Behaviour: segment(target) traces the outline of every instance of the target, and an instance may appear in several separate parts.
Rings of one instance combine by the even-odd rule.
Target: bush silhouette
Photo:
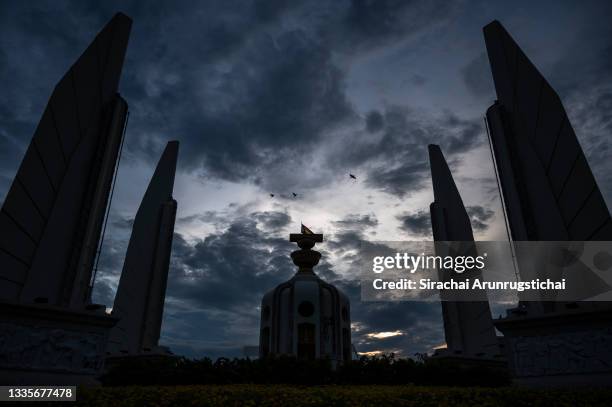
[[[459,386],[499,386],[509,384],[509,377],[505,369],[471,365],[452,360],[425,359],[417,360],[397,358],[392,354],[372,357],[363,357],[334,367],[330,360],[302,361],[290,356],[271,357],[253,360],[220,358],[213,362],[210,358],[194,359],[167,357],[152,359],[126,358],[109,369],[101,378],[102,383],[108,386],[141,385],[233,384],[238,383],[269,384],[321,385],[338,384],[375,384],[398,385],[405,384]]]

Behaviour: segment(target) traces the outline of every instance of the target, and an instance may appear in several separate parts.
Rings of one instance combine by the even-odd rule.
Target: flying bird
[[[352,174],[349,173],[349,177],[355,180],[357,180],[356,176]]]
[[[294,191],[293,193],[292,193],[294,198],[298,196]]]
[[[275,195],[271,193],[270,196],[270,197],[274,197]]]

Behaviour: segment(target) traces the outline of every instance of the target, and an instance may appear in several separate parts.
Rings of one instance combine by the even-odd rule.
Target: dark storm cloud
[[[177,352],[195,356],[240,355],[242,345],[256,344],[259,320],[258,306],[264,293],[290,278],[296,270],[288,255],[297,247],[283,239],[276,238],[258,228],[254,215],[233,222],[227,230],[196,242],[188,242],[179,234],[175,234],[171,269],[168,286],[162,343],[170,345]],[[353,335],[359,351],[402,348],[409,348],[409,352],[424,351],[440,343],[441,337],[438,307],[433,304],[405,303],[361,303],[357,274],[342,277],[337,274],[328,259],[330,250],[339,255],[360,240],[360,233],[345,233],[341,239],[334,238],[324,244],[322,260],[315,270],[320,277],[334,284],[351,299],[352,320],[360,326],[361,331]],[[367,333],[383,331],[405,330],[416,323],[420,326],[418,337],[410,333],[402,337],[400,342],[379,343],[366,337]],[[200,332],[208,332],[203,337]]]
[[[171,343],[177,345],[183,339],[201,337],[203,342],[189,347],[188,351],[201,357],[207,352],[212,355],[222,355],[226,346],[236,351],[243,345],[257,343],[256,334],[259,317],[258,307],[264,293],[290,278],[295,269],[288,254],[296,247],[285,239],[274,237],[269,233],[258,228],[258,221],[274,228],[288,221],[280,214],[259,212],[243,218],[233,220],[227,230],[213,234],[195,242],[189,242],[180,233],[175,233],[168,285],[167,300],[168,321],[163,336],[171,338]],[[228,332],[232,330],[231,322],[241,320],[247,330],[233,339]],[[177,324],[182,325],[194,318],[194,327],[185,326],[183,331],[176,332]],[[200,328],[211,333],[211,337],[201,335]],[[215,344],[215,336],[221,342]],[[186,345],[179,345],[184,351]]]
[[[207,175],[232,180],[254,178],[254,168],[281,157],[290,158],[290,151],[304,144],[306,140],[315,140],[326,127],[338,123],[353,113],[344,96],[343,76],[331,61],[331,51],[321,39],[314,38],[297,29],[286,30],[274,24],[285,8],[279,5],[259,1],[247,4],[240,2],[195,2],[165,3],[148,6],[135,2],[121,3],[121,8],[134,19],[134,24],[121,89],[132,110],[126,154],[153,156],[156,144],[177,136],[183,143],[181,165],[192,169],[204,166]],[[5,87],[4,94],[12,104],[0,106],[5,130],[21,141],[21,150],[29,140],[34,126],[53,85],[115,11],[111,3],[100,4],[94,8],[77,3],[45,3],[3,7],[11,21],[0,29],[5,45],[0,56],[1,83],[24,83],[24,87]],[[27,120],[17,123],[16,119],[24,108],[28,108]]]
[[[118,216],[114,216],[112,221],[111,222],[112,226],[117,228],[124,229],[131,231],[132,228],[134,223],[134,218],[130,217],[125,217],[117,215]]]
[[[333,282],[341,291],[349,297],[351,308],[351,320],[353,328],[352,341],[358,352],[398,352],[401,357],[412,357],[416,352],[425,353],[444,342],[440,307],[438,303],[410,302],[361,302],[361,291],[359,279],[360,268],[358,250],[375,250],[379,253],[392,252],[390,248],[381,243],[374,243],[364,240],[361,231],[348,231],[335,234],[325,244],[326,249],[331,251],[348,266],[349,274]],[[372,338],[370,334],[399,331],[401,335],[383,339]]]
[[[276,19],[292,4],[298,3],[297,1],[283,0],[255,0],[253,4],[254,13],[257,19],[258,19],[262,22],[272,21]]]
[[[423,85],[427,82],[427,78],[422,75],[416,74],[410,78],[409,82],[414,85],[419,86]]]
[[[451,2],[439,1],[385,0],[353,0],[346,15],[345,22],[348,36],[346,40],[355,48],[376,46],[394,39],[403,39],[448,18],[452,13],[454,6]]]
[[[286,212],[270,211],[266,211],[264,212],[257,212],[252,215],[257,222],[263,226],[264,230],[268,231],[275,232],[285,227],[290,224],[291,218]]]
[[[181,234],[175,233],[168,286],[162,343],[169,345],[177,352],[195,356],[241,356],[242,346],[257,344],[259,317],[258,307],[264,294],[292,276],[296,269],[290,258],[290,253],[298,248],[284,238],[277,238],[277,230],[287,225],[291,220],[284,212],[253,212],[242,218],[230,220],[227,230],[209,235],[205,239],[192,242],[187,241]],[[329,262],[323,249],[323,257],[316,269],[317,274],[329,282],[340,281],[340,277]],[[204,336],[200,332],[208,332]]]
[[[220,56],[201,51],[201,43],[224,44],[228,41],[219,38],[211,39],[202,34],[200,42],[187,41],[177,50],[167,45],[155,61],[145,58],[132,58],[137,65],[133,70],[126,93],[135,93],[134,100],[147,100],[141,109],[146,122],[136,123],[132,130],[139,134],[136,148],[148,152],[151,148],[147,143],[150,133],[178,135],[183,143],[182,165],[191,170],[202,169],[205,176],[234,181],[253,182],[266,189],[279,190],[296,181],[294,177],[281,185],[273,173],[281,171],[290,174],[284,167],[299,165],[328,130],[350,119],[354,113],[344,94],[344,75],[331,60],[332,52],[325,41],[302,29],[285,29],[278,26],[249,20],[241,23],[232,22],[225,27],[245,37],[232,51]],[[210,14],[209,19],[217,20],[217,14]],[[230,48],[237,42],[229,38]]]
[[[321,248],[317,247],[316,250],[322,252],[322,258],[318,265],[314,269],[317,275],[325,281],[332,284],[336,285],[340,284],[341,281],[346,278],[338,274],[334,269],[334,265],[329,262],[328,259],[327,251]]]
[[[324,243],[319,249],[323,256],[323,263],[328,265],[327,260],[333,255],[338,267],[348,271],[341,276],[334,277],[327,273],[328,281],[341,285],[346,285],[350,288],[358,279],[363,267],[361,252],[367,251],[371,252],[375,250],[379,253],[386,253],[392,250],[383,243],[369,241],[367,237],[368,231],[378,225],[378,220],[372,215],[349,215],[340,221],[334,222],[334,225],[339,229],[335,232],[327,236]],[[360,297],[358,296],[353,300],[360,301]]]
[[[340,252],[344,252],[361,248],[361,245],[365,243],[363,234],[361,230],[347,230],[345,231],[341,231],[334,234],[327,241],[325,247],[333,251]]]
[[[241,218],[224,212],[208,211],[201,214],[181,218],[180,222],[190,224],[196,221],[211,223],[216,227],[227,227],[200,240],[189,241],[180,233],[174,234],[162,337],[162,343],[169,345],[178,353],[193,356],[241,356],[242,345],[257,344],[258,306],[263,294],[291,276],[295,269],[288,254],[296,247],[284,239],[278,237],[278,232],[292,220],[286,213],[275,211],[252,212]],[[105,239],[93,296],[94,302],[111,307],[114,297],[133,220],[113,213],[113,219],[109,224],[109,231],[114,232]],[[338,277],[324,260],[321,266],[322,276],[335,281]],[[243,330],[235,331],[232,324],[239,324]],[[205,337],[201,332],[209,332]]]
[[[398,220],[400,220],[401,224],[399,228],[411,234],[420,235],[424,235],[431,236],[432,233],[431,228],[431,222],[430,213],[427,211],[419,211],[414,213],[406,214],[398,216]]]
[[[102,278],[97,278],[95,286],[95,291],[92,295],[92,303],[97,304],[103,305],[107,308],[112,308],[113,303],[115,298],[116,288],[112,286],[109,280]]]
[[[5,125],[8,131],[19,139],[23,151],[53,85],[118,7],[135,19],[120,89],[130,105],[131,114],[125,153],[128,158],[153,159],[160,144],[171,138],[178,138],[182,143],[180,164],[183,169],[200,172],[205,177],[256,183],[264,188],[284,187],[298,180],[273,177],[274,173],[308,160],[308,156],[332,129],[357,118],[345,94],[345,76],[332,57],[390,43],[414,34],[448,17],[451,8],[444,2],[294,2],[198,2],[189,1],[176,3],[105,2],[94,6],[80,2],[22,4],[3,7],[11,21],[2,32],[6,43],[10,43],[11,60],[0,53],[0,67],[3,83],[26,83],[25,89],[9,88],[7,94],[20,93],[12,102],[30,107],[24,127]],[[300,25],[283,23],[292,19],[302,21]],[[318,183],[325,183],[327,178],[321,176]],[[14,109],[8,115],[18,117]],[[7,165],[15,168],[16,161]]]
[[[180,234],[175,234],[171,271],[169,279],[162,343],[170,345],[175,351],[194,356],[240,355],[242,345],[256,344],[259,319],[258,306],[264,293],[290,278],[296,270],[289,257],[290,252],[296,249],[294,245],[260,228],[262,218],[280,220],[278,225],[286,223],[281,215],[256,211],[241,219],[234,220],[226,231],[210,235],[201,241],[189,242]],[[315,270],[317,274],[343,291],[351,299],[353,320],[361,329],[354,337],[359,351],[380,350],[390,351],[399,348],[408,348],[407,356],[416,351],[424,351],[440,343],[439,310],[430,304],[390,303],[361,303],[357,275],[340,276],[328,260],[332,252],[338,256],[359,246],[362,236],[356,230],[335,235],[318,248],[324,256]],[[418,336],[409,332],[398,341],[390,340],[380,343],[367,337],[367,333],[383,331],[405,330],[417,321],[420,327]],[[344,226],[375,225],[376,221],[367,215],[354,215],[342,220]],[[202,337],[201,332],[209,333]]]
[[[116,287],[118,283],[121,273],[129,236],[131,232],[131,226],[127,229],[124,223],[119,225],[109,225],[109,232],[111,227],[113,232],[107,233],[102,246],[95,274],[95,279],[92,294],[92,302],[104,305],[107,307],[112,307],[114,300]]]
[[[396,218],[401,222],[400,228],[410,234],[423,236],[432,237],[431,220],[429,211],[420,211],[401,215]],[[481,232],[486,230],[495,214],[495,212],[490,209],[478,205],[465,207],[470,219],[472,227],[475,231]]]
[[[383,118],[380,112],[376,111],[371,111],[366,117],[366,128],[369,132],[373,133],[378,131],[382,129],[383,127]]]
[[[147,124],[136,130],[146,136],[151,131],[178,135],[185,141],[183,165],[193,169],[202,167],[205,175],[235,181],[251,181],[265,188],[281,188],[298,180],[283,180],[271,174],[305,161],[312,150],[336,127],[356,118],[345,94],[344,74],[332,59],[334,53],[354,52],[356,43],[359,48],[389,43],[409,34],[415,34],[432,23],[447,17],[450,8],[443,1],[425,5],[420,2],[356,2],[352,3],[286,2],[275,8],[264,2],[256,2],[236,16],[235,10],[217,10],[213,13],[197,13],[202,6],[189,8],[189,16],[169,9],[170,16],[182,17],[181,25],[169,29],[156,57],[154,69],[146,58],[133,57],[132,62],[137,64],[129,81],[136,95],[146,95],[148,108]],[[185,37],[194,35],[193,27],[215,27],[212,33],[206,31],[195,34],[199,41],[181,41],[180,54],[169,45]],[[306,23],[288,29],[282,25],[283,18],[296,18]],[[151,92],[151,79],[156,79],[155,92]],[[204,21],[193,24],[191,14]],[[146,142],[141,142],[141,148],[147,150]],[[134,41],[139,31],[135,25]],[[156,38],[147,31],[147,38]]]
[[[469,206],[465,208],[470,218],[472,229],[477,232],[485,231],[489,226],[490,222],[496,213],[492,209],[486,208],[482,206],[477,205],[475,206]]]
[[[217,211],[207,211],[195,214],[181,217],[176,220],[176,223],[181,226],[187,226],[195,224],[197,222],[212,225],[217,228],[221,228],[227,225],[228,220],[226,215]]]
[[[344,91],[344,73],[333,60],[332,54],[350,53],[403,40],[450,19],[456,7],[448,2],[384,1],[341,2],[191,2],[146,4],[136,2],[88,4],[81,2],[40,2],[1,6],[6,23],[1,30],[4,45],[0,54],[0,69],[3,83],[21,83],[27,86],[4,88],[12,105],[27,109],[25,116],[11,107],[8,114],[13,118],[21,117],[20,125],[3,123],[4,128],[20,142],[17,149],[24,149],[52,86],[118,6],[135,19],[121,90],[130,103],[132,113],[126,149],[127,155],[153,157],[157,145],[169,138],[179,138],[183,143],[181,164],[185,169],[201,171],[206,176],[224,179],[256,182],[264,188],[279,181],[269,173],[306,159],[312,149],[324,140],[329,130],[355,117]],[[373,168],[366,185],[400,196],[419,186],[425,166],[405,160],[388,168]],[[462,71],[469,88],[480,94],[487,88],[492,89],[484,53],[479,53]],[[597,74],[610,67],[610,46],[603,44],[589,63],[580,62],[580,69],[597,66],[591,70]],[[380,117],[374,112],[367,117],[367,130],[375,131],[381,128]],[[452,149],[465,140],[448,140]],[[293,18],[303,22],[299,25],[285,23]],[[15,168],[16,162],[7,157],[8,167]],[[414,175],[402,177],[409,170]],[[413,147],[409,138],[405,146]]]
[[[449,160],[457,159],[457,156],[470,150],[484,142],[483,129],[479,119],[462,119],[449,112],[444,112],[438,117],[395,106],[387,108],[383,114],[375,111],[369,113],[366,119],[366,132],[360,135],[351,134],[341,152],[336,150],[330,158],[330,166],[349,168],[359,168],[361,172],[366,174],[365,182],[367,186],[401,197],[418,190],[429,183],[429,167],[427,145],[431,143],[439,144]],[[375,128],[377,134],[372,134]]]
[[[152,147],[147,144],[151,133],[177,135],[182,142],[182,165],[190,169],[203,168],[206,176],[235,181],[266,179],[265,174],[257,173],[279,161],[300,157],[295,151],[318,139],[325,128],[336,125],[350,116],[352,111],[344,95],[343,76],[331,61],[331,53],[323,42],[298,29],[292,30],[263,26],[249,8],[239,15],[224,16],[224,12],[198,13],[197,9],[184,16],[173,9],[161,26],[167,26],[168,33],[161,37],[145,33],[136,25],[132,39],[142,45],[134,50],[130,59],[132,66],[127,78],[125,92],[141,120],[132,125],[131,132],[136,134],[138,145],[131,148],[148,152]],[[214,34],[192,31],[198,27],[215,26]],[[157,50],[154,61],[148,54],[150,47]],[[150,37],[161,44],[145,46]],[[186,39],[195,34],[197,41]],[[195,18],[204,20],[195,23]]]
[[[353,229],[357,230],[362,231],[367,228],[374,227],[378,225],[378,221],[374,213],[364,215],[354,214],[350,214],[346,215],[343,219],[336,221],[331,222],[336,226],[344,230],[349,229]]]
[[[124,239],[120,239],[115,236],[105,240],[102,250],[103,256],[100,257],[100,261],[98,265],[98,272],[107,276],[119,276],[123,266],[123,262],[127,248],[127,243],[129,239],[129,234]],[[132,233],[130,229],[129,233]]]
[[[402,197],[411,192],[421,189],[425,184],[428,167],[426,162],[414,164],[401,164],[394,168],[388,169],[381,167],[373,169],[368,175],[367,181],[367,185],[371,187],[378,188],[390,194]]]

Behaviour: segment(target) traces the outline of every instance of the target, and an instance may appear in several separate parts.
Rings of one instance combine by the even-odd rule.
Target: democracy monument
[[[296,273],[289,281],[282,283],[264,295],[261,305],[261,311],[259,355],[263,358],[275,355],[292,355],[301,360],[328,359],[334,364],[352,359],[352,352],[350,313],[350,304],[348,298],[334,286],[324,281],[316,275],[313,269],[319,262],[322,253],[312,250],[315,244],[323,242],[323,235],[313,233],[302,225],[302,234],[290,234],[290,241],[296,243],[300,249],[291,253],[291,258],[298,269]]]
[[[171,357],[171,351],[159,344],[177,205],[173,192],[179,142],[168,141],[135,216],[112,313],[106,313],[106,304],[93,304],[92,291],[113,189],[126,132],[129,108],[118,89],[133,20],[118,12],[56,84],[0,210],[0,383],[5,384],[93,384],[107,363],[126,358]],[[559,97],[499,22],[494,21],[483,29],[498,100],[487,110],[485,121],[511,242],[612,242],[612,219]],[[507,363],[516,383],[531,385],[604,384],[612,382],[612,302],[591,300],[598,293],[585,291],[579,301],[551,301],[549,297],[522,300],[503,317],[493,320],[485,290],[472,290],[471,301],[445,301],[443,292],[441,301],[446,348],[438,351],[435,357],[481,362]],[[291,234],[289,239],[300,247],[290,255],[298,269],[293,277],[265,294],[260,305],[259,357],[290,355],[302,360],[329,359],[336,365],[352,359],[350,301],[339,289],[318,277],[314,270],[322,254],[312,249],[324,239],[303,226],[300,234]],[[428,146],[434,196],[430,211],[436,254],[444,254],[448,247],[443,242],[462,242],[464,250],[471,250],[474,238],[470,220],[440,146]],[[529,259],[517,252],[518,278],[526,278]],[[442,281],[454,274],[447,272],[439,274]],[[591,278],[587,268],[580,277]]]

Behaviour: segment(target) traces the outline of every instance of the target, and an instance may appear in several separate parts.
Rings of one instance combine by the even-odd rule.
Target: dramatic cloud
[[[357,230],[363,231],[364,229],[378,225],[378,220],[374,214],[361,215],[349,214],[343,219],[332,223],[342,229]]]
[[[473,227],[474,232],[481,232],[487,229],[489,225],[488,222],[494,217],[495,213],[490,209],[480,206],[467,206],[466,210],[470,218],[472,229]]]
[[[412,235],[427,236],[431,237],[432,232],[431,227],[431,219],[429,211],[419,211],[415,213],[407,214],[397,216],[401,223],[400,228],[405,231]]]
[[[448,111],[438,115],[432,115],[418,111],[394,106],[386,109],[383,113],[372,111],[366,117],[366,132],[358,135],[350,134],[352,140],[343,145],[341,151],[334,151],[329,158],[331,166],[350,168],[359,168],[362,173],[366,173],[366,185],[400,197],[414,193],[429,184],[429,168],[427,144],[442,144],[446,156],[451,159],[476,147],[485,140],[480,120],[472,119],[461,119]]]
[[[373,111],[369,113],[368,114],[366,118],[366,126],[367,130],[371,133],[374,133],[382,129],[384,124],[383,119],[383,117],[381,113],[377,111]]]
[[[400,228],[411,235],[426,237],[430,241],[432,238],[431,219],[429,211],[419,211],[417,212],[400,215],[396,218],[401,222]],[[489,226],[489,222],[494,217],[495,212],[490,209],[480,206],[467,206],[466,210],[470,219],[474,232],[481,232],[486,230]]]
[[[275,232],[289,225],[291,221],[291,217],[287,213],[283,212],[259,212],[252,215],[267,231]]]
[[[256,221],[245,218],[234,221],[226,231],[217,235],[211,235],[200,241],[189,243],[179,234],[175,234],[171,272],[168,287],[164,342],[177,351],[193,355],[220,355],[225,354],[240,355],[242,346],[257,343],[253,333],[257,331],[259,320],[259,305],[263,294],[282,282],[288,280],[296,270],[288,255],[296,247],[286,240],[273,237],[268,233],[258,228]],[[334,266],[327,261],[329,254],[340,255],[359,239],[359,234],[347,234],[325,246],[323,261],[315,268],[318,275],[337,286],[350,297],[352,308],[352,322],[361,329],[355,337],[359,352],[380,349],[401,351],[405,348],[426,350],[426,346],[439,344],[441,337],[438,304],[421,304],[393,303],[371,304],[360,302],[359,286],[357,281],[340,277],[334,270]],[[367,333],[374,329],[391,331],[402,329],[415,323],[422,327],[418,335],[410,333],[398,341],[390,341],[385,344],[367,337]],[[377,223],[365,216],[360,220],[371,225]],[[267,213],[267,218],[284,217],[279,213]],[[197,333],[201,328],[212,334],[203,337]],[[261,218],[262,214],[253,214],[249,218]],[[197,344],[189,340],[196,337],[200,338]],[[191,327],[188,322],[193,319],[198,321]],[[354,221],[358,217],[348,217]],[[234,325],[238,320],[241,325]]]
[[[290,278],[296,269],[288,255],[295,247],[285,239],[274,237],[259,227],[256,218],[263,219],[264,229],[271,225],[275,228],[289,221],[283,213],[255,213],[249,218],[237,219],[222,233],[209,235],[205,239],[190,243],[179,234],[175,234],[173,245],[172,265],[168,283],[167,304],[164,324],[166,328],[162,340],[177,351],[200,356],[207,354],[215,356],[229,354],[240,357],[243,346],[256,344],[259,319],[259,305],[264,293]],[[191,338],[199,338],[199,343],[185,344]],[[201,335],[199,329],[203,329],[211,335]],[[194,320],[193,328],[188,324]]]
[[[353,0],[350,7],[345,20],[350,42],[359,46],[375,46],[393,39],[404,39],[433,24],[439,23],[452,15],[453,7],[451,3],[442,1],[427,1],[429,2],[394,0]]]

